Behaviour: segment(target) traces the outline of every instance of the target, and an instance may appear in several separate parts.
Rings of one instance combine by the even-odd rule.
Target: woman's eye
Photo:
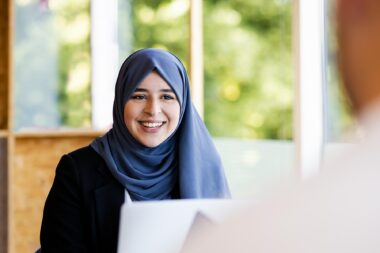
[[[132,98],[132,99],[137,100],[142,100],[146,98],[146,96],[145,95],[135,94],[137,95],[133,95]]]
[[[165,100],[171,100],[175,99],[175,97],[171,95],[164,95],[161,97]]]

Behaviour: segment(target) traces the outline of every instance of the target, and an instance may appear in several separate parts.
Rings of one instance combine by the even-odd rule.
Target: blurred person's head
[[[380,99],[380,0],[337,0],[337,31],[339,51],[339,64],[343,83],[356,113],[360,113],[370,105]]]

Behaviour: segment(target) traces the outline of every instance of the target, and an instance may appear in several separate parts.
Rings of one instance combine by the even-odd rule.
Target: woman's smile
[[[159,132],[164,124],[166,124],[166,121],[159,121],[161,122],[155,121],[139,121],[139,123],[141,126],[142,131],[148,134],[155,134],[159,133]]]
[[[158,121],[151,122],[153,121],[139,121],[139,122],[143,127],[148,128],[158,128],[162,126],[162,125],[166,123],[166,121],[156,122]]]

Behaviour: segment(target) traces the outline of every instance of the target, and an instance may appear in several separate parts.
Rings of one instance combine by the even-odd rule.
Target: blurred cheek
[[[175,127],[173,128],[176,128],[177,127],[179,123],[180,113],[180,106],[178,102],[173,109],[172,111],[173,111],[172,116]]]
[[[134,105],[133,107],[130,102],[127,102],[124,108],[124,122],[126,127],[130,130],[131,125],[130,127],[132,121],[135,116],[136,113],[134,109]]]

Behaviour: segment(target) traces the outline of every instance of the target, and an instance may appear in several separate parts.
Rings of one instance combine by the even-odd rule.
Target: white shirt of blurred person
[[[380,253],[380,92],[380,0],[338,0],[336,4],[338,29],[337,30],[341,72],[344,84],[354,109],[357,113],[359,122],[364,130],[366,138],[360,143],[334,160],[326,163],[319,176],[300,186],[295,187],[253,206],[250,210],[245,210],[219,227],[211,228],[200,233],[183,251],[187,253],[208,252],[216,252],[295,253],[360,253]]]

